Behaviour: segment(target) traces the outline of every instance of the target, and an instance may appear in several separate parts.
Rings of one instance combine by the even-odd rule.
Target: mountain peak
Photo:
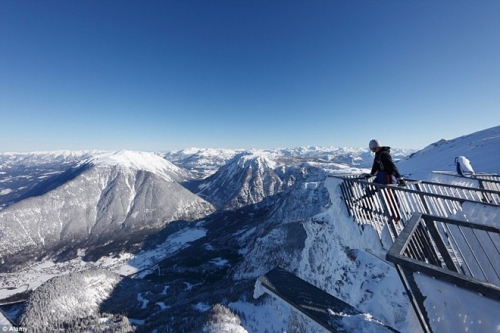
[[[278,155],[261,151],[251,151],[253,152],[242,154],[238,161],[241,165],[246,166],[255,164],[261,167],[272,169],[276,168],[276,162],[275,160]]]
[[[159,175],[168,180],[177,180],[181,177],[185,177],[185,171],[162,157],[155,153],[124,150],[113,152],[107,152],[98,154],[89,160],[91,164],[97,167],[116,167],[130,169],[136,171],[140,170],[150,172]]]

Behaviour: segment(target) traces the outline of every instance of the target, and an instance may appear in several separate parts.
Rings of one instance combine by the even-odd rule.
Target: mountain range
[[[193,148],[165,153],[123,151],[113,152],[102,151],[11,153],[0,153],[0,270],[4,288],[0,293],[3,300],[30,294],[24,305],[8,307],[6,311],[24,327],[30,327],[41,332],[59,327],[69,327],[75,331],[84,330],[100,321],[99,330],[189,332],[216,331],[232,323],[234,332],[318,331],[317,327],[284,306],[266,298],[253,299],[255,278],[279,265],[403,332],[413,332],[417,323],[394,268],[380,259],[384,254],[377,237],[368,231],[360,234],[357,226],[350,221],[328,179],[329,175],[366,172],[371,166],[373,155],[365,148],[304,147],[292,149],[251,150],[203,149]],[[419,151],[392,148],[392,154],[404,176],[426,178],[435,170],[452,170],[456,155],[467,155],[477,171],[500,173],[498,155],[500,147],[500,126],[450,140],[441,140]]]

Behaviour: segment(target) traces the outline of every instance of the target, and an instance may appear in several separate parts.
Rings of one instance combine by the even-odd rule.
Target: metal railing
[[[459,185],[452,185],[423,181],[409,181],[405,187],[376,184],[354,175],[332,176],[341,180],[340,184],[343,200],[349,213],[357,223],[363,226],[369,224],[378,232],[382,245],[389,250],[385,258],[394,264],[422,326],[424,332],[432,332],[428,314],[424,303],[426,296],[421,292],[415,279],[415,273],[418,272],[475,292],[500,302],[500,230],[493,220],[500,216],[499,191]],[[479,216],[481,224],[474,223],[468,220],[474,215]],[[387,244],[387,237],[383,237],[386,229],[389,233],[391,243]]]
[[[468,200],[499,205],[500,205],[500,190],[470,187],[466,186],[451,184],[445,184],[427,181],[419,181],[409,180],[407,187],[409,188],[428,193],[432,193],[442,195],[451,196]]]
[[[450,186],[436,183],[420,181],[408,181],[405,187],[377,184],[364,179],[360,179],[358,175],[343,175],[341,176],[330,176],[343,180],[340,184],[342,195],[348,211],[358,224],[363,225],[369,224],[377,231],[381,240],[384,229],[388,229],[392,244],[403,229],[413,213],[417,212],[446,218],[454,215],[462,211],[462,207],[465,202],[478,205],[499,207],[500,194],[495,191],[476,189],[463,186]]]
[[[479,173],[465,176],[458,175],[457,173],[445,171],[433,171],[434,174],[439,175],[446,175],[452,179],[451,183],[467,184],[473,187],[489,190],[500,191],[500,175],[494,174]]]
[[[414,278],[414,273],[419,272],[481,294],[486,297],[500,301],[500,230],[495,227],[423,214],[415,213],[410,220],[404,230],[390,249],[386,256],[387,260],[395,264],[396,268],[424,330],[428,333],[432,331],[424,304],[425,296],[420,290]]]

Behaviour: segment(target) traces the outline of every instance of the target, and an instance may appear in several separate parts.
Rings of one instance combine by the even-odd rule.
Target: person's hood
[[[378,153],[385,152],[390,153],[390,147],[388,146],[382,146],[379,151]]]

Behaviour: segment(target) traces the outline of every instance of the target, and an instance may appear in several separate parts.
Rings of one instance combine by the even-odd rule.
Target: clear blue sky
[[[201,1],[61,0],[35,1],[1,0],[0,8],[0,151],[71,150],[93,149],[162,151],[192,147],[217,148],[275,148],[307,146],[341,146],[366,147],[370,139],[377,138],[384,144],[400,148],[421,148],[442,138],[450,139],[500,124],[500,1],[416,1],[317,1],[205,0]]]

